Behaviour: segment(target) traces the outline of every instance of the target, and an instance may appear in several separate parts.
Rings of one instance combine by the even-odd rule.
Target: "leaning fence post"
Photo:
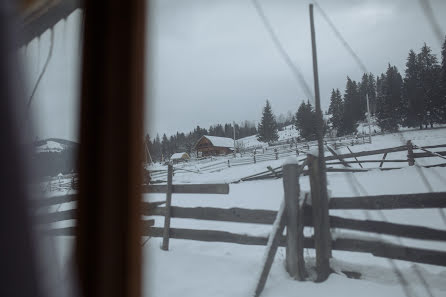
[[[172,164],[168,164],[168,173],[166,197],[165,212],[165,216],[164,214],[165,219],[164,223],[163,238],[162,249],[164,250],[168,250],[169,244],[170,221],[171,213],[171,201],[173,186],[172,187],[173,168]]]
[[[321,182],[319,179],[318,157],[309,154],[307,155],[308,165],[308,170],[310,178],[311,196],[314,233],[316,256],[316,265],[317,277],[316,282],[321,282],[327,279],[330,273],[329,259],[331,254],[331,241],[328,206],[328,199],[323,199],[321,193]]]
[[[408,140],[407,142],[408,156],[407,154],[408,160],[409,167],[410,166],[414,166],[415,162],[413,151],[413,145],[411,141],[412,140]]]
[[[286,268],[291,277],[301,280],[305,280],[305,273],[303,259],[303,244],[302,249],[298,250],[299,245],[298,238],[303,238],[303,236],[298,236],[299,229],[298,224],[298,213],[300,189],[298,180],[299,174],[299,167],[296,160],[296,162],[284,164],[283,169],[283,179],[285,202],[286,224],[287,228],[286,241]],[[300,258],[302,261],[298,262]],[[303,232],[302,228],[301,232]]]

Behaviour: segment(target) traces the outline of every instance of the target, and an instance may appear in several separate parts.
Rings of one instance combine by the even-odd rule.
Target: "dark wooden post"
[[[408,139],[407,143],[408,155],[407,154],[408,160],[409,167],[410,166],[414,166],[415,162],[415,161],[413,153],[413,145],[410,139],[409,141]]]
[[[166,199],[165,214],[165,218],[163,234],[163,238],[162,249],[164,250],[168,250],[169,244],[170,219],[171,215],[171,207],[172,187],[173,167],[170,163],[168,166],[168,175],[167,186]]]
[[[230,167],[230,160],[228,158],[227,164],[228,162],[228,167]]]
[[[256,162],[256,156],[254,152],[253,159],[255,165]]]
[[[383,158],[382,156],[382,161],[380,163],[379,167],[381,168],[383,165],[385,158],[386,160],[387,153],[388,152],[384,153]]]
[[[275,155],[275,159],[278,160],[278,153],[277,149],[274,149]]]
[[[316,282],[321,282],[327,279],[330,273],[329,260],[331,253],[331,242],[329,218],[328,203],[327,196],[321,196],[321,185],[318,162],[319,162],[318,157],[311,155],[307,155],[310,180],[311,194],[312,208],[316,256],[316,265],[317,277]]]
[[[298,213],[300,189],[298,181],[299,173],[299,167],[297,163],[285,164],[283,167],[283,179],[285,202],[286,224],[287,228],[286,241],[286,268],[291,277],[301,280],[304,280],[305,276],[303,258],[303,245],[301,245],[302,249],[298,250],[299,245],[298,238]],[[299,263],[299,259],[302,259],[301,263]]]
[[[86,297],[141,297],[141,267],[142,263],[141,240],[141,207],[142,197],[141,193],[143,152],[143,122],[145,75],[146,38],[145,30],[150,22],[146,22],[146,1],[131,1],[109,0],[107,1],[83,1],[84,26],[81,77],[80,127],[79,131],[80,141],[78,161],[79,177],[79,188],[76,212],[75,247],[78,295]]]

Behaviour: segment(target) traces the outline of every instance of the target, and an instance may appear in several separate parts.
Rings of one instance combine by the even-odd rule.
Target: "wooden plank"
[[[332,242],[332,250],[368,253],[373,254],[374,256],[427,264],[442,266],[446,266],[446,252],[422,249],[396,245],[388,243],[356,239],[338,238]],[[223,242],[247,245],[266,245],[269,237],[252,236],[244,234],[236,234],[223,231],[205,230],[199,230],[170,228],[170,238],[193,240],[209,242]],[[58,236],[75,236],[75,227],[61,228],[48,230],[47,234]],[[145,227],[143,230],[143,236],[162,237],[163,228],[155,227]],[[304,238],[304,248],[314,248],[314,241],[310,238]],[[279,246],[284,247],[286,243],[285,236],[279,236]]]
[[[344,159],[356,157],[368,156],[394,152],[399,152],[408,150],[406,145],[403,146],[401,146],[390,148],[382,149],[366,151],[353,153],[354,154],[339,154],[338,156]],[[337,157],[333,156],[326,156],[325,159],[326,161],[338,159]]]
[[[309,193],[305,193],[304,195],[300,195],[299,200],[297,212],[297,250],[298,272],[298,277],[300,281],[304,281],[307,277],[307,273],[305,268],[304,247],[304,237],[305,215],[305,203],[309,196]],[[300,199],[304,199],[302,202]]]
[[[353,161],[335,162],[327,162],[326,165],[334,165],[346,163],[350,164],[363,163],[393,163],[407,163],[407,159],[401,160],[403,159],[388,160],[380,159],[382,160],[375,159],[377,160],[369,160]]]
[[[325,185],[321,182],[319,173],[320,167],[318,158],[312,155],[307,155],[308,163],[308,168],[310,179],[311,196],[314,232],[316,255],[316,268],[317,276],[316,281],[321,282],[327,279],[330,273],[329,259],[331,254],[331,238],[329,217],[328,210],[328,198],[326,194],[326,183]],[[322,192],[325,191],[325,196]]]
[[[426,149],[433,148],[446,147],[446,144],[441,144],[439,145],[434,145],[428,146],[418,147],[417,145],[417,148],[421,148]]]
[[[433,157],[446,156],[446,151],[443,151],[439,152],[435,152],[435,154],[429,152],[419,153],[413,153],[413,157],[416,158],[426,158]]]
[[[354,239],[349,239],[337,238],[333,243],[333,249],[337,250],[346,251],[370,253],[374,255],[374,256],[420,263],[442,266],[446,266],[446,252],[442,251],[429,250],[425,249],[402,246],[384,242]]]
[[[285,201],[286,223],[287,229],[286,238],[287,242],[286,249],[286,268],[290,276],[296,279],[300,279],[298,268],[298,253],[297,249],[298,243],[298,223],[297,218],[298,212],[300,191],[299,182],[299,166],[297,163],[293,164],[285,164],[283,167],[283,184]]]
[[[383,156],[380,164],[379,167],[382,168],[383,164],[386,160],[385,160],[387,156],[388,153],[384,153],[384,155]]]
[[[267,168],[276,178],[280,178],[282,176],[279,176],[275,170],[270,166],[267,166]]]
[[[389,195],[368,196],[356,197],[334,197],[329,200],[329,209],[410,209],[433,208],[446,208],[446,192],[436,192],[434,193],[421,193],[411,194]]]
[[[330,226],[333,228],[337,228],[376,233],[416,239],[446,241],[446,231],[442,230],[425,227],[401,224],[378,221],[370,220],[364,220],[350,219],[334,216],[330,216]]]
[[[284,216],[285,208],[285,202],[283,201],[281,206],[278,212],[273,225],[273,229],[270,236],[269,235],[267,246],[269,247],[266,252],[265,258],[265,262],[263,264],[262,270],[255,291],[254,296],[256,297],[260,296],[260,295],[263,290],[274,259],[276,253],[280,242],[280,237],[282,236],[285,225],[285,214]]]
[[[432,157],[434,156],[444,159],[446,159],[446,157],[443,156],[446,156],[446,152],[445,151],[439,152],[433,152],[423,148],[417,148],[421,150],[422,150],[426,153],[432,156]],[[419,153],[417,154],[421,154],[423,153]]]
[[[172,164],[168,164],[168,178],[167,187],[166,200],[166,204],[164,218],[165,218],[164,222],[163,241],[162,246],[161,248],[166,251],[168,250],[169,244],[169,232],[170,226],[171,206],[172,190],[173,168]]]
[[[337,154],[334,150],[327,145],[326,146],[327,148],[333,156],[334,156],[346,167],[352,167],[347,163],[346,163],[344,159]]]
[[[233,243],[247,245],[266,245],[269,237],[259,236],[253,236],[245,234],[230,233],[225,231],[205,230],[184,229],[176,228],[170,228],[170,238],[202,241],[209,242],[220,242]],[[163,228],[157,227],[152,227],[144,230],[144,235],[148,235],[154,237],[162,237],[163,232]],[[285,237],[280,235],[279,242],[280,246],[285,246]]]
[[[182,184],[180,185],[172,185],[172,193],[179,194],[229,194],[229,184]],[[167,185],[142,185],[142,193],[167,193]]]
[[[37,224],[46,224],[51,223],[68,220],[75,220],[77,217],[77,210],[75,209],[71,209],[69,210],[59,211],[55,212],[40,214],[36,215],[37,220],[36,221]]]
[[[221,221],[230,222],[261,224],[272,224],[278,212],[271,210],[247,209],[239,208],[231,208],[227,209],[206,207],[186,208],[183,207],[171,206],[171,217],[178,218],[183,218],[203,220]],[[164,216],[165,212],[165,208],[160,207],[153,210],[149,215],[159,215]]]
[[[148,216],[152,215],[153,210],[166,203],[166,201],[157,201],[153,202],[143,202],[141,208],[141,213],[144,215]]]
[[[407,156],[408,160],[408,165],[410,166],[414,166],[415,162],[413,150],[413,146],[411,140],[408,140],[407,143],[407,148],[408,152]]]
[[[76,227],[66,227],[64,228],[56,228],[45,230],[45,234],[55,236],[73,236],[77,235],[75,233]],[[141,225],[143,230],[148,230],[150,227],[154,225],[154,220],[143,220]]]
[[[361,168],[363,168],[362,164],[360,163],[362,162],[359,162],[356,156],[354,157],[357,163],[358,163]],[[349,147],[350,146],[346,146],[350,153],[353,154],[353,153]]]
[[[77,194],[71,194],[69,195],[53,196],[48,198],[44,198],[32,200],[31,204],[36,207],[42,207],[55,205],[69,202],[76,201],[77,197]]]

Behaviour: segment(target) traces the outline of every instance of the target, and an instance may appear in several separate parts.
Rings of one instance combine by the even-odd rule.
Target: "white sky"
[[[187,132],[197,125],[207,128],[212,124],[248,120],[259,121],[266,98],[270,100],[275,114],[297,110],[298,105],[307,98],[274,46],[262,24],[250,0],[156,0],[151,2],[151,24],[149,32],[147,85],[146,129],[153,137],[156,132],[171,134],[177,131]],[[409,49],[419,50],[425,41],[439,57],[440,45],[424,15],[417,0],[318,0],[320,4],[370,71],[376,75],[384,72],[389,62],[396,65],[402,73]],[[77,81],[78,64],[80,56],[79,43],[79,12],[75,12],[66,22],[61,22],[55,26],[55,44],[53,56],[32,105],[36,132],[39,137],[60,137],[77,141],[78,92]],[[293,61],[302,71],[308,84],[313,88],[308,8],[309,1],[285,0],[259,0],[265,12],[285,49]],[[339,88],[343,93],[347,75],[358,81],[362,74],[352,58],[342,46],[317,10],[315,14],[322,105],[325,110],[328,106],[331,88]],[[50,36],[48,32],[41,37],[40,43],[34,40],[26,51],[27,89],[29,94],[48,53]],[[446,0],[430,0],[441,29],[446,33]]]

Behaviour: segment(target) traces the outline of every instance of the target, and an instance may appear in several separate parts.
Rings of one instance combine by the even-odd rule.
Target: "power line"
[[[430,25],[433,32],[436,36],[441,46],[444,36],[445,36],[443,31],[440,26],[434,14],[433,9],[429,0],[419,0],[420,5],[423,10],[424,13],[426,18]]]
[[[319,10],[322,16],[326,21],[332,29],[336,36],[341,42],[342,44],[345,48],[351,55],[354,59],[363,73],[368,73],[368,71],[365,65],[359,57],[345,39],[325,12],[318,3],[314,0],[315,5]]]
[[[265,14],[261,6],[257,0],[251,0],[264,26],[268,32],[276,48],[284,61],[290,69],[296,80],[297,80],[308,99],[311,99],[314,103],[314,98],[313,94],[302,73],[298,67],[294,64],[290,57],[285,50],[275,32],[271,24]]]

